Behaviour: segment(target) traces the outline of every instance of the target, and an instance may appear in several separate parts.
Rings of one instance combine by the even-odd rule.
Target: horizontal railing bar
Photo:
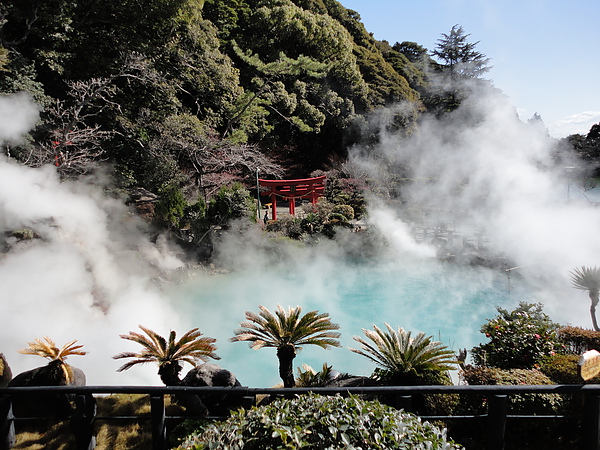
[[[268,388],[230,387],[214,387],[166,386],[50,386],[4,387],[0,388],[0,395],[34,392],[58,392],[66,394],[116,394],[120,393],[135,394],[165,394],[178,393],[248,395],[277,395],[302,394],[311,392],[326,394],[348,393],[363,394],[410,393],[497,393],[501,394],[522,393],[571,394],[585,393],[590,394],[594,393],[600,395],[600,385],[589,385],[433,385],[411,386],[379,386],[357,387],[324,387]]]
[[[507,419],[550,419],[573,420],[580,420],[583,416],[571,415],[515,415],[507,414]]]

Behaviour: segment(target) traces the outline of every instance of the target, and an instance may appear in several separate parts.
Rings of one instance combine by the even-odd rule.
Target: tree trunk
[[[162,382],[167,386],[179,386],[181,383],[179,376],[181,369],[181,365],[177,362],[173,362],[169,363],[166,363],[160,366],[158,372]]]
[[[599,300],[599,293],[590,291],[589,296],[591,300],[591,304],[590,311],[592,321],[594,330],[596,331],[600,331],[600,329],[597,322],[596,315],[596,308],[598,304]]]
[[[287,344],[282,346],[277,349],[277,354],[279,361],[279,372],[280,376],[284,383],[284,388],[290,388],[295,387],[295,382],[293,372],[293,360],[296,355],[295,348],[292,344]]]
[[[186,409],[191,415],[204,416],[208,415],[208,410],[197,394],[177,394],[172,396],[175,401]],[[179,386],[183,384],[179,376],[182,369],[181,364],[176,361],[160,366],[158,372],[162,382],[167,386]]]

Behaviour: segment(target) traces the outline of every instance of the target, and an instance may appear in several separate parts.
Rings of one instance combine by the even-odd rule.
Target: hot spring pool
[[[266,348],[255,351],[242,342],[231,343],[227,341],[244,318],[244,310],[258,311],[258,305],[262,304],[273,311],[278,303],[285,308],[300,305],[305,312],[314,309],[329,313],[332,321],[340,325],[342,347],[325,350],[318,347],[307,346],[299,352],[294,362],[295,371],[304,363],[319,371],[325,361],[339,372],[370,376],[375,366],[365,358],[347,349],[359,345],[351,338],[356,335],[363,336],[362,328],[383,327],[386,322],[395,328],[401,327],[414,333],[422,331],[455,350],[462,348],[469,349],[486,339],[479,331],[482,324],[496,314],[496,306],[511,309],[521,301],[529,301],[528,289],[519,282],[510,282],[505,272],[477,268],[456,266],[435,261],[412,261],[408,264],[342,264],[331,262],[301,269],[294,267],[277,267],[266,271],[252,270],[202,277],[172,293],[176,308],[189,319],[190,327],[198,327],[205,335],[217,338],[218,353],[221,358],[218,364],[234,372],[242,384],[252,387],[268,387],[279,383],[276,349]]]

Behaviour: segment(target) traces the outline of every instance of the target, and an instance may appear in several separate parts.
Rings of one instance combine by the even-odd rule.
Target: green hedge
[[[420,420],[417,416],[399,411],[376,402],[366,401],[354,396],[347,398],[339,396],[332,397],[310,394],[288,399],[278,399],[268,405],[237,411],[226,421],[211,425],[196,434],[190,436],[179,449],[217,449],[221,450],[250,449],[257,450],[310,448],[317,449],[390,449],[403,448],[416,450],[423,449],[458,449],[463,448],[446,438],[446,431]]]
[[[600,350],[600,332],[582,328],[580,327],[567,326],[557,329],[558,340],[564,345],[566,351],[579,355],[588,350],[593,349]]]

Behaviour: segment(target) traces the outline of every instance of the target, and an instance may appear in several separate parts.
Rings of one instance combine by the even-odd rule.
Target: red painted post
[[[275,193],[273,193],[271,194],[272,212],[272,220],[277,220],[277,211],[276,209],[277,205],[277,201]]]

